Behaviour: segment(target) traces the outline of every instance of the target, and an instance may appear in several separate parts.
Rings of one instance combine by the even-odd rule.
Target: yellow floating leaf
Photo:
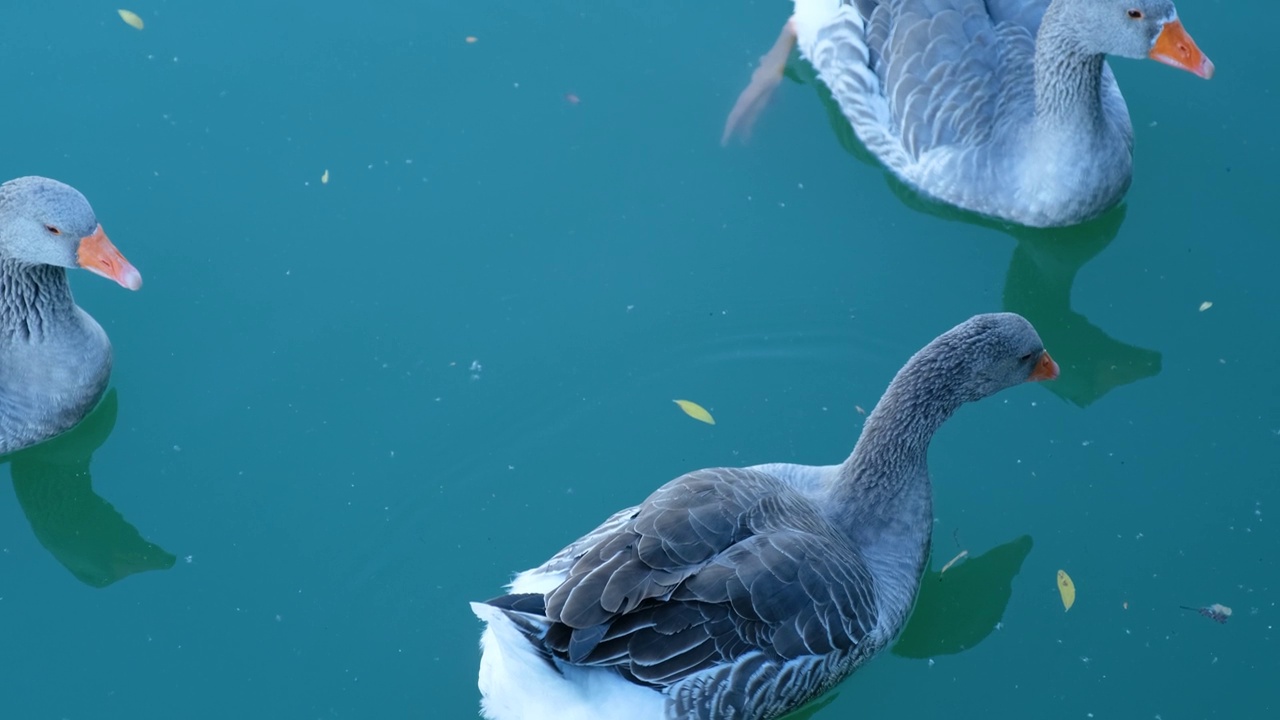
[[[327,184],[329,180],[329,173],[328,169],[325,169],[321,177],[321,184]]]
[[[1064,607],[1064,612],[1070,609],[1074,603],[1076,592],[1074,584],[1072,580],[1064,570],[1057,571],[1057,584]]]
[[[686,400],[677,399],[673,401],[690,417],[708,424],[714,425],[715,421],[711,414],[701,406],[694,402]]]
[[[138,30],[144,30],[144,22],[140,16],[131,11],[123,9],[119,9],[118,14],[125,23]]]

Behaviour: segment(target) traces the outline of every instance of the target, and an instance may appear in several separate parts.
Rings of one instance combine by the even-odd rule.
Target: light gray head
[[[929,370],[934,382],[950,385],[956,399],[961,402],[975,401],[1024,382],[1055,379],[1058,374],[1058,366],[1049,355],[1035,329],[1024,317],[1013,313],[978,314],[941,335],[919,352],[913,360],[931,365]]]
[[[1138,59],[1149,58],[1189,71],[1205,78],[1213,76],[1213,64],[1198,48],[1178,19],[1176,8],[1171,0],[1055,0],[1054,5],[1060,6],[1066,28],[1070,26],[1087,52]]]
[[[137,289],[141,284],[140,274],[120,253],[105,235],[90,204],[80,192],[68,185],[48,178],[29,176],[8,181],[0,185],[0,258],[7,258],[29,265],[49,265],[67,268],[84,268],[114,280],[126,288]]]

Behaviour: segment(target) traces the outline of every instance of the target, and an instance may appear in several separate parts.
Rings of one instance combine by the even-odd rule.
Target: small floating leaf
[[[325,169],[321,177],[321,184],[327,184],[329,180],[329,173],[328,169]]]
[[[125,23],[138,30],[144,30],[144,22],[140,16],[131,11],[123,9],[119,9],[118,14]]]
[[[1058,570],[1057,575],[1057,584],[1064,607],[1064,612],[1069,610],[1074,603],[1076,592],[1074,583],[1064,570]]]
[[[678,399],[673,401],[690,417],[708,424],[714,425],[715,421],[711,414],[701,406],[691,401]]]
[[[1199,309],[1200,312],[1203,312],[1209,309],[1213,306],[1213,302],[1209,301],[1205,301],[1200,304]]]

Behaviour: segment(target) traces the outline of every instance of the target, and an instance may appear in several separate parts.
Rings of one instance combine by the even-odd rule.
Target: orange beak
[[[126,289],[135,290],[141,288],[142,280],[140,274],[136,268],[130,264],[107,237],[101,225],[98,225],[94,233],[81,239],[77,255],[77,259],[81,267],[107,278],[114,280]]]
[[[1059,375],[1059,366],[1051,357],[1047,351],[1043,351],[1041,356],[1035,367],[1028,377],[1028,381],[1055,380]]]
[[[1214,65],[1200,50],[1177,19],[1165,24],[1152,49],[1149,54],[1150,58],[1165,64],[1191,72],[1204,79],[1210,79],[1214,72]]]

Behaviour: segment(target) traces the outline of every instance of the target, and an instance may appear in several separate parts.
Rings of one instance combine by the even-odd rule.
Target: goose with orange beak
[[[928,198],[993,218],[1033,227],[1064,226],[1087,222],[1120,202],[1131,183],[1134,135],[1130,116],[1106,57],[1149,58],[1210,79],[1215,67],[1186,32],[1171,0],[794,0],[794,12],[728,115],[721,142],[748,136],[796,47],[867,150],[903,182]]]
[[[1204,79],[1209,79],[1213,76],[1215,68],[1211,60],[1203,54],[1176,16],[1165,22],[1148,56],[1152,59],[1165,64],[1188,71]]]
[[[106,333],[94,319],[74,302],[65,269],[82,267],[134,291],[142,286],[141,274],[110,241],[85,197],[69,185],[43,177],[23,177],[0,184],[0,454],[10,453],[51,438],[73,427],[91,411],[106,390],[112,364],[112,348]]]

